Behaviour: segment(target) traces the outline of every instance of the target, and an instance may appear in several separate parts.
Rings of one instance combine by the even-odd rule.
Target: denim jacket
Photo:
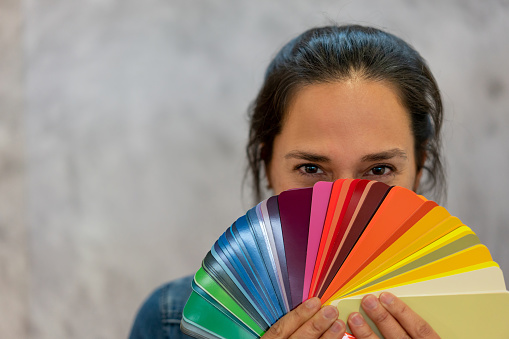
[[[191,284],[193,276],[188,276],[168,283],[160,287],[153,292],[144,303],[139,310],[130,333],[129,339],[190,339],[192,338],[182,333],[180,329],[180,325],[183,309],[191,293],[192,289]]]

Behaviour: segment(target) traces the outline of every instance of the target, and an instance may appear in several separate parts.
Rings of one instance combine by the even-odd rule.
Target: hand
[[[427,322],[422,319],[422,318],[403,302],[392,294],[387,292],[383,292],[378,299],[372,295],[366,295],[362,300],[361,305],[364,311],[375,324],[383,336],[388,339],[396,338],[431,339],[435,339],[440,338]],[[375,339],[379,338],[372,330],[366,322],[360,313],[351,313],[348,319],[348,324],[353,334],[358,339]]]
[[[262,339],[285,339],[289,338],[296,339],[302,338],[303,339],[339,339],[343,337],[346,327],[343,321],[338,320],[338,312],[336,307],[332,306],[326,306],[321,308],[320,298],[311,298],[303,303],[280,319],[263,335]]]

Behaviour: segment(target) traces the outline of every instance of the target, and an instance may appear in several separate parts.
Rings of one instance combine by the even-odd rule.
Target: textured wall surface
[[[23,101],[24,93],[22,35],[23,16],[21,2],[14,0],[0,1],[0,338],[26,338],[29,313],[28,307],[29,255],[29,246],[27,246],[27,234],[26,213],[24,136],[23,132],[24,120]]]
[[[509,208],[509,66],[509,1],[309,1],[299,0],[243,2],[231,0],[213,4],[209,1],[115,0],[86,0],[78,2],[59,0],[0,0],[0,337],[5,338],[125,338],[138,307],[151,290],[166,281],[196,271],[209,248],[226,227],[251,206],[248,189],[242,195],[243,151],[247,129],[245,111],[260,85],[265,67],[278,48],[305,29],[334,22],[369,24],[389,30],[413,44],[428,61],[443,92],[446,110],[445,147],[449,176],[448,209],[475,230],[509,277]]]

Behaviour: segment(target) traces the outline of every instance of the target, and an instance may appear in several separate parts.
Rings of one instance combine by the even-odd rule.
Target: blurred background
[[[0,0],[0,337],[5,338],[126,338],[139,305],[153,289],[169,280],[195,272],[207,251],[220,234],[252,205],[249,188],[242,189],[247,128],[246,109],[261,84],[263,73],[270,59],[283,44],[307,28],[336,22],[366,24],[386,29],[408,41],[427,59],[443,92],[446,110],[444,142],[449,176],[447,209],[473,228],[509,277],[509,66],[509,0],[406,1],[315,1],[293,0],[276,1],[96,0]]]

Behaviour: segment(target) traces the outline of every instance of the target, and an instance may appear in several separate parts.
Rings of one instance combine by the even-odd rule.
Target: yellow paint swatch
[[[401,299],[431,325],[434,330],[444,339],[477,339],[481,338],[498,339],[509,338],[509,291],[504,292],[469,294],[439,295],[415,296],[401,297]],[[346,322],[349,314],[353,312],[360,312],[374,331],[380,338],[384,338],[370,319],[365,314],[360,306],[360,299],[341,299],[337,305],[339,312],[339,318]]]

